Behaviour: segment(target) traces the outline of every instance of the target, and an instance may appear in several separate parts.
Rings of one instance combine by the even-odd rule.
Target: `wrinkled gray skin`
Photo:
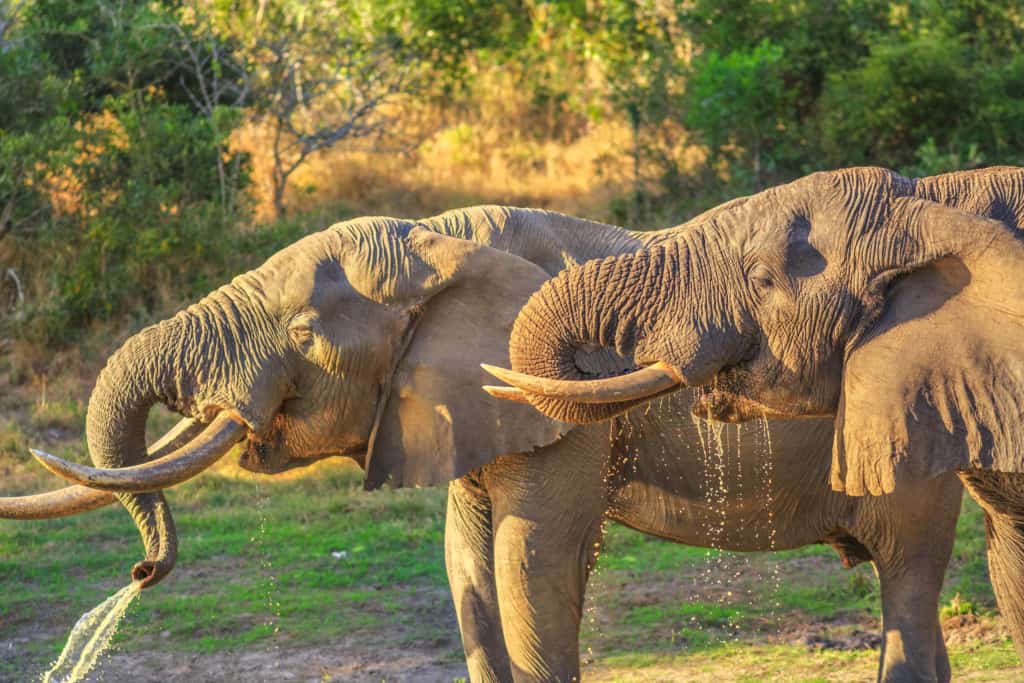
[[[732,203],[672,238],[633,254],[591,262],[559,274],[534,295],[517,320],[509,347],[514,370],[549,380],[578,380],[596,377],[574,361],[581,349],[610,348],[641,366],[663,364],[686,386],[706,388],[693,410],[726,421],[741,421],[766,413],[777,416],[834,416],[835,436],[831,459],[820,449],[793,455],[788,466],[829,472],[831,488],[859,497],[860,504],[886,503],[957,473],[985,510],[990,575],[999,605],[1024,656],[1024,351],[1024,252],[1020,230],[1024,216],[1024,168],[995,168],[912,180],[875,167],[816,174]],[[529,399],[546,414],[579,423],[602,419],[642,400],[637,395],[627,404],[565,401],[563,389]],[[890,611],[886,610],[886,666],[902,659],[907,678],[927,680],[938,674],[910,647],[893,656]],[[917,527],[905,554],[930,542],[936,510],[915,513]],[[879,567],[884,589],[888,570]]]
[[[650,534],[688,544],[743,550],[788,549],[819,542],[832,542],[849,565],[871,558],[881,575],[887,645],[881,678],[895,681],[908,663],[945,681],[950,673],[936,615],[938,593],[951,549],[962,486],[952,475],[922,482],[888,498],[852,499],[828,490],[830,421],[773,424],[774,474],[770,492],[753,490],[759,468],[756,449],[745,448],[741,462],[730,462],[726,482],[731,497],[723,509],[706,502],[700,436],[688,415],[691,397],[680,394],[610,424],[577,427],[543,417],[529,406],[492,399],[478,390],[486,377],[478,363],[508,364],[507,340],[516,315],[531,293],[563,267],[669,239],[684,228],[646,235],[541,211],[481,206],[418,222],[368,218],[343,223],[304,239],[175,316],[132,337],[110,360],[89,403],[89,449],[97,464],[119,468],[143,460],[145,414],[155,402],[206,421],[219,410],[235,411],[251,428],[241,464],[254,471],[274,473],[330,455],[349,454],[366,468],[368,489],[390,481],[396,486],[449,484],[445,558],[472,680],[476,681],[567,681],[579,678],[578,635],[584,591],[606,516]],[[151,586],[170,570],[176,556],[173,524],[161,493],[119,494],[142,530],[148,557],[139,575]],[[622,359],[600,352],[580,355],[579,363],[597,372],[622,367]]]

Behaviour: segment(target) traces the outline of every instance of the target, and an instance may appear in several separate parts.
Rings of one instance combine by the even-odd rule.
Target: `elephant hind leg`
[[[1024,502],[1024,474],[975,471],[961,472],[961,477],[970,492],[985,512],[987,552],[990,579],[999,609],[1010,631],[1019,657],[1024,661]]]
[[[1024,661],[1024,521],[1014,519],[1007,515],[985,513],[988,563],[990,578],[1000,612],[1008,626],[1019,656]]]
[[[475,683],[506,683],[512,681],[512,673],[502,630],[493,565],[493,541],[491,500],[468,476],[451,482],[449,488],[445,536],[445,552],[446,566],[471,681]]]

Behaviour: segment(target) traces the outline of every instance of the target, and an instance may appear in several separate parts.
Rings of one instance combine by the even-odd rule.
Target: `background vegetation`
[[[72,343],[97,320],[142,319],[202,293],[302,233],[355,213],[423,214],[483,201],[548,206],[636,227],[666,227],[713,204],[814,170],[856,164],[880,164],[918,175],[986,164],[1021,162],[1024,139],[1024,16],[1014,0],[821,0],[816,2],[603,0],[371,0],[1,0],[0,15],[0,269],[3,278],[1,338],[54,348]]]
[[[1024,13],[1016,0],[687,0],[0,0],[0,491],[38,491],[49,483],[25,463],[30,443],[81,458],[84,405],[99,365],[126,336],[208,291],[306,233],[360,213],[423,216],[459,206],[488,202],[539,206],[638,228],[671,226],[714,204],[818,169],[874,163],[915,175],[1024,160]],[[416,642],[458,670],[458,647],[441,570],[441,491],[359,496],[350,471],[264,485],[262,508],[250,506],[254,483],[227,472],[187,486],[173,499],[182,527],[182,564],[159,594],[146,599],[123,646],[135,654],[159,636],[168,650],[230,651],[254,643],[349,643],[356,654],[385,639],[395,660]],[[824,549],[736,562],[740,576],[732,603],[700,587],[685,604],[656,600],[657,589],[702,586],[722,566],[704,553],[613,529],[595,588],[586,641],[608,669],[590,669],[593,676],[619,679],[644,666],[652,679],[730,679],[717,660],[743,661],[751,678],[868,678],[875,653],[824,647],[801,627],[826,623],[824,640],[845,643],[851,630],[875,630],[877,588],[868,568],[837,575]],[[0,681],[51,657],[74,617],[120,583],[135,536],[125,515],[110,511],[71,520],[0,527],[0,578],[6,589],[0,597]],[[976,510],[970,510],[944,602],[948,618],[961,618],[963,641],[952,646],[958,671],[977,680],[1009,680],[1016,660],[991,610]],[[734,637],[761,642],[760,649],[729,649]],[[262,547],[247,543],[268,519]],[[74,568],[59,561],[69,551],[77,558]],[[639,572],[652,591],[636,591]]]

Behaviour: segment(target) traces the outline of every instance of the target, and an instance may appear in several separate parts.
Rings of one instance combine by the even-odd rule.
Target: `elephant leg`
[[[875,512],[885,519],[870,544],[881,586],[883,642],[878,679],[887,683],[918,681],[948,681],[951,674],[938,617],[938,603],[945,572],[952,550],[960,505],[949,506],[960,486],[955,477],[940,477],[890,497],[875,499]]]
[[[493,542],[491,500],[468,476],[449,483],[445,536],[445,554],[446,566],[471,682],[492,683],[512,681],[512,675],[501,625],[493,564]]]
[[[1000,613],[1008,627],[1019,657],[1024,661],[1024,514],[1006,515],[985,513],[987,554],[990,579]]]
[[[883,650],[879,670],[879,680],[887,683],[929,681],[940,681],[938,659],[945,652],[937,647],[941,639],[941,630],[938,622],[937,609],[942,574],[926,571],[920,574],[912,567],[906,571],[894,571],[880,566],[878,570],[882,595]],[[948,668],[948,660],[943,668]]]
[[[940,626],[936,631],[936,654],[935,659],[936,675],[938,683],[949,683],[952,678],[950,664],[943,634]]]
[[[495,550],[495,571],[502,624],[515,682],[579,681],[579,633],[586,583],[597,553],[608,495],[604,479],[609,447],[607,430],[576,429],[559,442],[527,455],[504,456],[483,471],[494,508]]]
[[[1024,661],[1024,475],[1013,473],[1003,473],[973,470],[961,472],[961,477],[969,491],[985,512],[987,555],[990,579],[999,609],[1013,639],[1018,656]]]

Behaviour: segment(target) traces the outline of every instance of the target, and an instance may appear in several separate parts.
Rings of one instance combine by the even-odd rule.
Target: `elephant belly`
[[[712,501],[687,497],[655,484],[644,482],[632,482],[618,491],[609,509],[609,517],[638,531],[689,545],[739,551],[762,551],[790,549],[825,541],[831,530],[840,526],[837,506],[828,505],[829,500],[804,498],[797,504],[804,514],[794,520],[789,510],[763,496],[739,498],[729,496]]]
[[[690,396],[682,392],[655,403],[651,410],[621,418],[612,427],[614,462],[611,478],[614,490],[609,511],[610,518],[643,532],[690,545],[744,551],[786,549],[828,540],[853,515],[857,501],[832,491],[828,481],[832,440],[831,421],[815,420],[717,425],[694,420],[689,416]]]

